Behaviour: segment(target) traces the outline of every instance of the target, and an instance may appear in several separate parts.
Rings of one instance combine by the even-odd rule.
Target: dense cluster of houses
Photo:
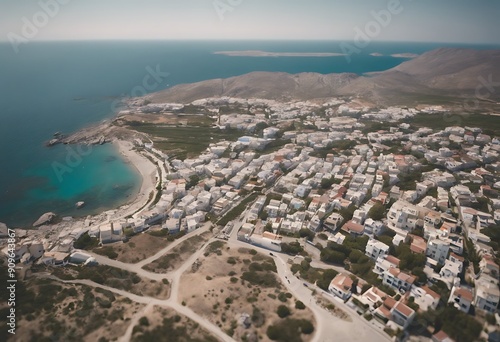
[[[500,170],[500,140],[483,133],[481,129],[472,127],[449,127],[437,132],[428,128],[411,129],[410,124],[394,122],[414,115],[419,111],[402,108],[390,108],[367,114],[366,109],[346,105],[341,99],[328,104],[337,110],[309,102],[280,103],[270,100],[216,98],[194,101],[192,105],[204,107],[215,114],[219,127],[243,129],[248,134],[233,142],[224,141],[210,145],[200,156],[183,160],[172,160],[149,144],[142,145],[148,153],[165,167],[160,195],[154,206],[145,209],[132,217],[115,220],[93,227],[84,227],[67,236],[68,244],[85,232],[99,239],[102,244],[120,241],[129,233],[139,233],[155,225],[173,234],[181,231],[190,232],[201,226],[209,214],[221,217],[250,193],[259,193],[257,199],[250,204],[237,238],[280,251],[281,235],[293,235],[305,228],[315,232],[327,232],[328,240],[342,244],[346,236],[369,236],[365,253],[375,264],[373,269],[384,285],[399,293],[399,300],[374,287],[355,297],[368,306],[373,315],[389,326],[407,328],[415,317],[415,310],[407,305],[410,298],[423,310],[435,309],[441,300],[452,303],[460,310],[468,313],[471,307],[490,313],[497,312],[500,295],[498,284],[499,272],[490,239],[482,230],[500,223],[500,184],[497,175]],[[400,260],[389,253],[392,247],[376,238],[387,231],[392,231],[392,246],[407,244],[412,253],[425,255],[426,263],[424,270],[429,284],[417,284],[417,276],[400,269]],[[343,272],[333,279],[329,289],[335,295],[345,300],[352,295],[353,279]],[[352,116],[363,112],[362,119],[386,120],[394,123],[386,130],[363,133],[364,122]],[[464,251],[472,246],[480,259],[477,272],[465,270]],[[297,120],[316,129],[298,131],[283,129],[283,120]],[[161,112],[183,109],[179,104],[156,104],[145,108],[146,112]],[[444,282],[450,291],[450,298],[442,298],[428,286],[438,281]],[[227,105],[244,106],[249,114],[220,114],[218,108]],[[43,253],[39,242],[31,241],[19,247],[31,256]],[[264,148],[278,136],[288,142],[268,154]],[[374,218],[371,212],[376,205],[387,210],[382,217]],[[406,175],[418,175],[410,186],[400,184]],[[259,137],[250,134],[264,121],[266,125]],[[326,115],[319,117],[310,113],[322,108]],[[427,112],[441,112],[442,108],[428,108]],[[353,142],[346,149],[338,148],[347,142]],[[470,281],[465,281],[464,273],[472,275]],[[72,252],[70,248],[55,251]]]

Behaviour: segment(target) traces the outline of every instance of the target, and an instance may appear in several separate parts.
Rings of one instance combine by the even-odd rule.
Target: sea
[[[11,227],[28,227],[43,213],[51,211],[61,216],[83,216],[118,207],[135,195],[140,188],[141,178],[137,171],[123,160],[115,148],[108,144],[92,147],[59,145],[49,148],[44,145],[57,131],[67,134],[114,117],[119,99],[168,88],[178,84],[240,75],[255,71],[338,73],[347,72],[359,74],[389,69],[407,60],[390,55],[405,53],[419,54],[441,47],[467,47],[485,49],[499,47],[449,44],[374,42],[352,54],[348,60],[345,56],[325,57],[242,57],[213,54],[217,51],[256,50],[275,52],[342,52],[341,42],[327,41],[60,41],[56,42],[30,42],[20,45],[17,54],[9,43],[0,43],[0,221]],[[77,210],[74,204],[79,201],[85,201],[85,207]]]

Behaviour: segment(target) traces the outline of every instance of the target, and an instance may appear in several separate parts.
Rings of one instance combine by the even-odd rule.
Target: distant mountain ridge
[[[261,98],[287,101],[294,100],[304,100],[325,99],[338,96],[354,96],[375,101],[402,96],[416,95],[468,97],[474,97],[476,88],[482,88],[482,94],[487,94],[489,99],[500,99],[500,50],[479,50],[456,48],[441,48],[423,54],[386,71],[368,74],[361,76],[349,73],[333,74],[304,73],[292,74],[277,72],[255,72],[225,79],[215,79],[189,84],[181,84],[148,96],[153,103],[166,102],[175,102],[188,103],[201,98],[226,96],[244,98]]]

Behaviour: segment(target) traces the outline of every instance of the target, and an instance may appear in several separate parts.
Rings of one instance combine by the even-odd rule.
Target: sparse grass
[[[444,114],[418,114],[411,119],[405,120],[412,125],[419,127],[426,127],[434,129],[441,130],[454,124],[462,126],[478,127],[484,130],[490,130],[495,132],[495,134],[500,134],[500,122],[499,117],[479,114],[448,113]]]
[[[194,127],[190,126],[186,127],[171,126],[147,124],[142,124],[132,127],[136,130],[151,135],[156,147],[172,157],[183,159],[190,157],[197,156],[207,148],[210,143],[216,143],[223,140],[233,141],[244,134],[242,131],[228,129],[224,130],[211,127]]]
[[[153,272],[158,273],[164,273],[170,270],[174,270],[180,266],[187,260],[193,251],[197,250],[208,240],[212,233],[210,232],[205,232],[201,234],[193,236],[187,239],[182,242],[168,253],[155,260],[149,264],[143,266],[143,269]]]

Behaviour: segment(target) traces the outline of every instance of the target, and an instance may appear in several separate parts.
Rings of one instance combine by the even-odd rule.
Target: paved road
[[[103,256],[93,252],[85,251],[80,251],[83,253],[89,254],[93,256],[99,264],[102,264],[136,273],[140,276],[149,279],[160,281],[166,277],[170,282],[172,279],[171,273],[160,274],[147,271],[142,268],[143,266],[148,264],[161,257],[180,244],[190,238],[201,234],[209,230],[211,223],[209,222],[200,228],[176,240],[156,253],[152,256],[137,263],[132,264],[126,263]]]
[[[159,280],[166,278],[171,282],[171,297],[167,300],[162,300],[146,296],[141,296],[107,286],[101,285],[88,280],[76,280],[67,282],[103,288],[147,306],[134,316],[120,341],[129,341],[132,336],[133,328],[141,317],[147,314],[154,305],[170,308],[186,316],[197,323],[222,341],[234,341],[211,322],[197,314],[187,307],[180,305],[178,297],[181,277],[203,253],[206,246],[216,239],[211,239],[189,257],[183,265],[176,270],[163,274],[158,274],[142,270],[143,266],[157,259],[190,237],[201,234],[209,229],[211,223],[208,223],[201,228],[185,236],[162,249],[154,255],[135,264],[129,264],[110,259],[106,257],[92,253],[98,262],[104,264],[136,273],[140,276],[150,279]],[[387,335],[383,334],[363,318],[359,316],[342,302],[332,297],[327,296],[335,305],[350,314],[352,322],[345,321],[335,316],[316,303],[316,299],[312,292],[315,286],[311,284],[307,287],[303,285],[303,281],[292,275],[286,262],[289,257],[283,254],[273,252],[278,274],[283,284],[294,297],[303,302],[313,312],[315,320],[315,332],[312,342],[346,341],[361,342],[367,341],[374,342],[390,340]],[[235,222],[233,230],[227,243],[231,247],[251,247],[265,254],[269,254],[268,250],[247,244],[236,239],[238,229],[240,228],[244,219]],[[336,268],[319,262],[313,262],[312,267],[331,268]],[[245,212],[241,215],[245,217],[249,214]]]
[[[286,288],[299,300],[303,302],[313,313],[316,321],[315,332],[313,342],[320,342],[343,341],[363,342],[367,341],[374,342],[390,341],[389,337],[372,326],[366,320],[355,313],[342,302],[337,301],[332,297],[334,304],[350,314],[352,322],[345,321],[333,315],[325,309],[316,303],[316,299],[312,293],[312,289],[322,290],[316,288],[313,284],[309,284],[308,287],[304,286],[304,281],[296,277],[291,273],[287,264],[288,256],[280,253],[273,252],[278,274]],[[229,245],[248,248],[250,244],[235,240],[229,240]],[[269,251],[255,246],[251,247],[265,254],[269,254]]]
[[[215,325],[206,319],[198,315],[188,308],[178,303],[176,298],[172,297],[167,300],[162,300],[147,296],[141,296],[132,293],[96,283],[87,279],[81,280],[70,280],[66,281],[50,276],[50,278],[67,283],[79,284],[89,286],[91,287],[104,289],[127,298],[137,303],[146,304],[146,308],[155,305],[170,308],[184,315],[190,319],[196,322],[205,329],[217,337],[222,341],[227,342],[232,342],[235,341],[223,332]],[[136,315],[127,329],[125,333],[119,340],[122,341],[130,341],[131,334],[135,325],[133,321],[140,319],[140,315],[137,319],[137,315]]]

